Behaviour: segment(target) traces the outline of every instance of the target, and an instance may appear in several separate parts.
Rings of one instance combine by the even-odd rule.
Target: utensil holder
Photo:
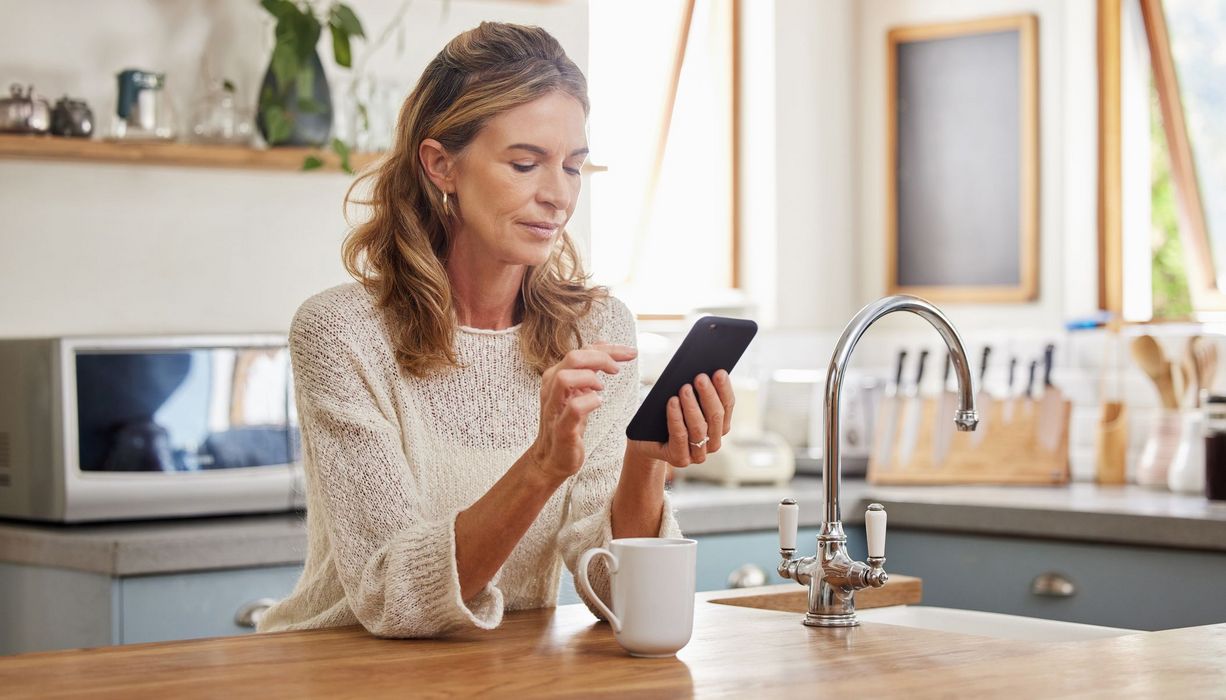
[[[1126,467],[1128,440],[1128,415],[1127,405],[1119,401],[1108,401],[1103,404],[1096,445],[1096,482],[1105,485],[1121,485],[1126,483]]]
[[[1206,457],[1204,437],[1205,416],[1201,410],[1187,410],[1181,414],[1181,428],[1178,446],[1168,470],[1167,486],[1171,491],[1181,493],[1204,494],[1206,482]]]
[[[1155,412],[1149,423],[1147,437],[1138,462],[1136,477],[1136,483],[1142,486],[1166,489],[1169,468],[1179,447],[1182,429],[1182,415],[1180,411],[1171,409],[1162,409]]]
[[[868,479],[873,484],[945,484],[968,483],[1017,484],[1061,484],[1069,482],[1068,446],[1071,403],[1066,400],[1044,406],[1042,401],[1017,397],[1011,409],[1005,410],[1006,400],[992,398],[978,401],[976,407],[983,419],[978,430],[973,432],[954,432],[952,413],[956,404],[946,405],[940,397],[923,399],[919,428],[914,447],[906,456],[896,448],[901,432],[900,421],[888,435],[881,436],[869,464]],[[890,423],[878,421],[875,430],[890,430]],[[947,431],[948,443],[941,437],[941,431]],[[1052,416],[1045,415],[1045,410],[1055,412]],[[1043,430],[1055,431],[1044,436]]]

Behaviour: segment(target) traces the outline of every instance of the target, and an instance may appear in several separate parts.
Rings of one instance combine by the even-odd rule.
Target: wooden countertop
[[[799,614],[712,603],[715,598],[753,596],[754,592],[724,591],[698,594],[693,640],[672,659],[639,659],[628,656],[617,645],[607,624],[597,622],[582,605],[507,613],[498,630],[465,632],[442,640],[391,640],[375,638],[359,627],[62,651],[0,658],[0,685],[6,698],[57,697],[291,698],[492,696],[531,697],[813,697],[817,695],[1029,697],[1081,695],[1136,697],[1222,694],[1226,689],[1226,624],[1082,642],[1026,643],[870,623],[848,630],[820,630],[802,626]]]

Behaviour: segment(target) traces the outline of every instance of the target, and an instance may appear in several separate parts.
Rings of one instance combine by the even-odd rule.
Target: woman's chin
[[[526,245],[516,251],[515,259],[517,263],[534,267],[542,265],[548,261],[553,249],[553,241],[547,241],[545,242],[535,242],[529,245]]]

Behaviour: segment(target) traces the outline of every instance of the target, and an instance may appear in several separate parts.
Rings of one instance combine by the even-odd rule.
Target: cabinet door
[[[0,562],[0,655],[103,646],[118,643],[118,636],[113,626],[120,607],[117,593],[109,576],[65,569]]]
[[[699,591],[721,590],[729,588],[729,577],[736,570],[745,565],[757,566],[766,576],[766,585],[786,582],[775,572],[780,561],[778,531],[757,531],[752,532],[710,534],[693,537],[698,541],[697,562],[697,587]],[[805,528],[798,531],[797,541],[798,555],[805,556],[814,554],[817,528]]]
[[[1221,587],[1226,578],[1226,555],[1217,553],[993,536],[980,536],[894,529],[889,532],[886,553],[888,570],[923,578],[924,604],[988,611],[1133,629],[1156,630],[1226,622],[1226,598]],[[1032,593],[1032,585],[1037,576],[1052,572],[1072,583],[1071,595],[1056,597]]]
[[[120,578],[122,608],[121,643],[131,643],[245,634],[254,630],[236,624],[235,615],[246,603],[262,598],[281,599],[292,590],[302,570],[300,565],[282,566]]]

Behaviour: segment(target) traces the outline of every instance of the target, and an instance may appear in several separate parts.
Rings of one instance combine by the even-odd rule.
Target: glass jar
[[[226,81],[213,83],[202,97],[198,99],[194,107],[191,125],[191,139],[196,143],[249,146],[254,133],[253,114],[239,100],[232,85]]]
[[[1226,396],[1218,395],[1211,395],[1206,400],[1207,418],[1205,430],[1205,493],[1209,500],[1226,501]]]

